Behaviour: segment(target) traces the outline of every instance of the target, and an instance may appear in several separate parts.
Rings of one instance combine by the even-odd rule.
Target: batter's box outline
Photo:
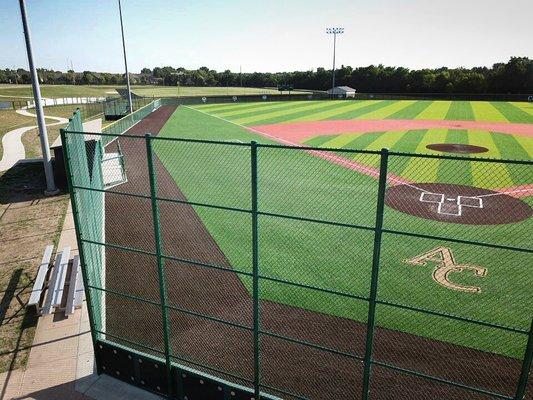
[[[442,193],[422,192],[419,199],[420,202],[438,204],[437,209],[437,214],[456,216],[462,216],[463,211],[463,207],[478,208],[483,208],[483,199],[479,197],[466,196],[448,197]],[[454,212],[450,212],[450,206],[454,206]]]

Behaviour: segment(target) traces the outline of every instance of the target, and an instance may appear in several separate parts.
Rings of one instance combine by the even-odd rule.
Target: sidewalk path
[[[0,161],[0,172],[7,170],[14,166],[16,163],[25,158],[25,149],[21,139],[24,134],[25,133],[37,127],[38,126],[30,126],[28,127],[19,128],[8,132],[3,136],[2,141],[3,153],[2,158]],[[47,116],[45,117],[57,121],[46,126],[51,126],[68,123],[68,119],[59,117]],[[15,111],[23,116],[36,117],[36,115],[23,108]]]

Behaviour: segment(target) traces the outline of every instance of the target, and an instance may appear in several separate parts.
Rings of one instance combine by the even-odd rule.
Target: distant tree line
[[[485,67],[463,68],[445,68],[412,70],[402,67],[386,67],[382,65],[353,68],[349,66],[341,66],[336,73],[336,83],[340,86],[351,86],[360,92],[375,93],[511,93],[533,94],[533,61],[527,57],[513,57],[506,63],[498,63],[489,68]],[[168,86],[233,86],[263,87],[275,87],[279,84],[293,84],[297,89],[326,90],[331,87],[331,71],[320,67],[315,71],[303,71],[268,73],[238,73],[227,70],[220,72],[204,67],[194,70],[164,66],[166,67],[143,68],[140,74],[130,74],[131,84],[154,84]],[[53,84],[118,85],[125,83],[125,74],[100,73],[90,71],[76,72],[71,70],[64,72],[41,69],[37,71],[42,84]],[[0,70],[0,83],[30,83],[30,73],[23,69],[11,70]]]

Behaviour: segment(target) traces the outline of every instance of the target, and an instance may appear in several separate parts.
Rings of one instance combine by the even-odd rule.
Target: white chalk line
[[[329,152],[323,151],[318,149],[316,150],[308,150],[310,153],[315,154],[323,158],[332,160],[341,165],[352,168],[365,173],[370,176],[379,177],[379,171],[374,168],[364,166],[358,163],[351,162],[351,161],[339,156],[333,155]],[[281,142],[292,147],[305,147],[300,144],[281,138],[279,138],[270,134],[223,118],[185,105],[183,107],[187,108],[214,118],[216,118],[244,129],[272,139],[277,142]],[[388,179],[393,182],[400,184],[408,184],[404,180],[389,176]]]
[[[189,109],[234,125],[239,127],[256,133],[262,136],[265,136],[293,147],[305,147],[301,145],[282,138],[277,137],[267,133],[226,119],[186,105],[181,106]],[[364,172],[368,175],[378,177],[380,172],[374,168],[364,166],[345,159],[317,149],[318,150],[310,150],[309,153],[315,153],[324,158],[334,160],[336,163],[350,167],[353,167],[360,171]],[[388,180],[394,183],[404,185],[428,194],[441,194],[421,188],[405,180],[399,179],[395,177],[388,176]],[[500,196],[498,195],[517,193],[527,191],[533,191],[533,189],[522,189],[516,190],[494,193],[485,195],[473,196],[472,197],[480,197]]]

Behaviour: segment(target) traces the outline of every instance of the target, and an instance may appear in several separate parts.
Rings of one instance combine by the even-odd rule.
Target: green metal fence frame
[[[173,360],[179,360],[227,376],[232,376],[229,372],[193,362],[172,354],[169,337],[168,311],[173,310],[249,331],[253,334],[254,346],[254,366],[253,381],[239,376],[234,377],[251,385],[256,399],[270,397],[260,389],[268,389],[304,400],[306,398],[260,383],[260,335],[271,336],[324,351],[345,356],[363,362],[363,400],[371,399],[370,384],[373,364],[402,373],[501,399],[522,400],[525,395],[533,354],[533,317],[529,330],[497,324],[433,310],[378,299],[378,286],[381,240],[382,233],[441,240],[478,246],[503,249],[533,254],[533,249],[415,233],[383,228],[383,219],[389,155],[402,156],[447,159],[494,163],[509,163],[533,166],[533,161],[500,160],[441,155],[427,155],[391,152],[386,149],[375,151],[330,149],[251,143],[240,143],[206,140],[159,138],[147,134],[145,138],[121,133],[159,107],[162,103],[158,100],[142,108],[112,129],[99,135],[103,138],[97,142],[102,149],[119,135],[125,138],[133,138],[146,141],[146,152],[150,181],[150,195],[126,193],[91,186],[86,187],[73,184],[68,136],[84,134],[79,130],[73,130],[70,125],[61,131],[64,147],[66,166],[83,275],[86,290],[92,338],[94,347],[105,336],[113,337],[104,331],[100,330],[95,322],[94,307],[91,297],[92,291],[100,291],[160,307],[164,326],[164,354],[159,350],[137,343],[130,344],[164,355],[170,398],[176,394],[171,373],[176,364]],[[528,336],[515,396],[506,395],[452,381],[372,359],[376,306],[382,305],[492,328]],[[260,148],[292,149],[296,151],[311,150],[346,152],[357,154],[373,154],[381,156],[375,221],[374,226],[363,226],[260,211],[258,200],[258,152]],[[259,230],[258,216],[267,216],[346,227],[374,232],[374,243],[370,293],[366,297],[262,275],[259,267],[260,263],[258,234]],[[367,323],[366,345],[364,357],[278,334],[261,329],[259,306],[259,280],[276,282],[337,295],[349,299],[364,301],[369,305]],[[245,147],[250,149],[251,192],[251,209],[244,209],[161,197],[157,196],[157,178],[154,166],[153,141],[165,141]],[[161,234],[158,205],[161,201],[251,214],[252,222],[252,272],[239,271],[217,265],[165,255]],[[167,289],[164,264],[166,260],[180,261],[192,266],[223,271],[252,278],[253,316],[253,325],[249,326],[236,323],[184,309],[168,304]],[[92,191],[141,198],[151,201],[156,253],[86,238],[80,232],[80,213],[78,195],[79,191]],[[154,256],[157,260],[160,298],[158,302],[92,285],[88,277],[91,262],[84,253],[85,245],[94,245]]]

